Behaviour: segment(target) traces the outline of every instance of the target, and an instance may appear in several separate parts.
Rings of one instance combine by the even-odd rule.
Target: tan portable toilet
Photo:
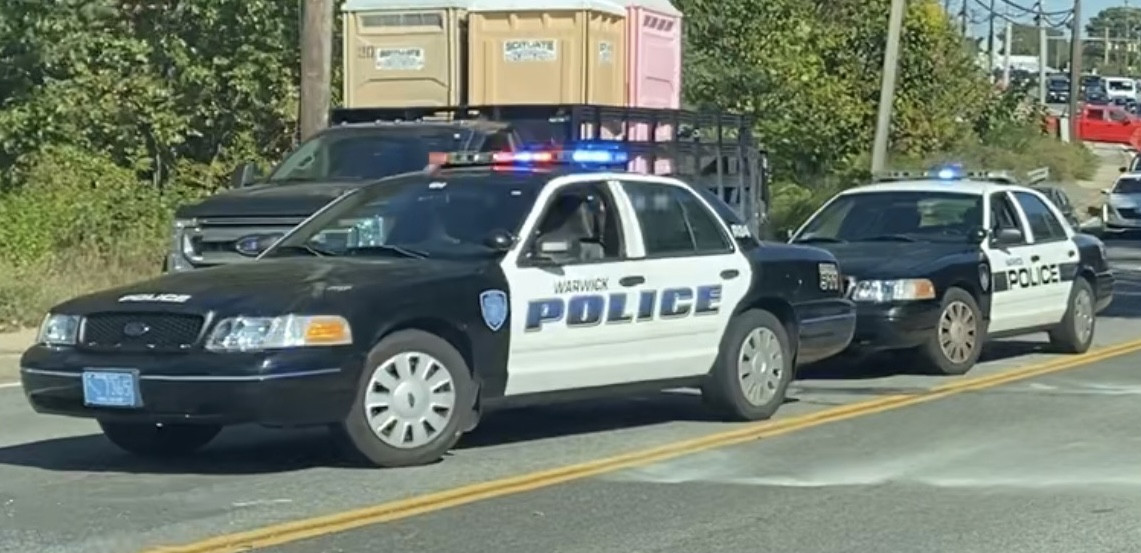
[[[626,8],[608,0],[475,0],[468,7],[469,55],[469,80],[468,95],[471,105],[506,104],[578,104],[582,103],[621,106],[626,104]]]
[[[465,102],[466,86],[463,73],[466,56],[465,22],[467,1],[453,0],[345,0],[342,9],[343,22],[344,106],[350,108],[460,105]]]

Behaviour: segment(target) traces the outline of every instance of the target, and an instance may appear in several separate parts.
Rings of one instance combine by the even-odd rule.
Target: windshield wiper
[[[814,242],[827,243],[846,243],[846,240],[831,237],[817,236],[809,236],[807,237],[798,238],[795,242],[798,243],[810,243]]]
[[[335,256],[338,254],[337,253],[320,247],[309,244],[300,244],[298,245],[283,245],[274,249],[275,252],[280,251],[300,253],[306,253],[316,257]]]
[[[918,240],[912,237],[900,234],[892,234],[888,235],[882,235],[859,239],[862,241],[887,241],[910,242],[917,242]]]
[[[377,245],[354,247],[349,250],[349,254],[353,255],[359,252],[367,254],[368,253],[378,252],[395,253],[405,257],[420,259],[424,259],[430,257],[429,253],[424,251],[395,245],[381,244],[383,245]]]

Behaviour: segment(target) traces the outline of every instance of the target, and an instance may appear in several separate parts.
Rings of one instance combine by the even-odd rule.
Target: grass
[[[38,325],[47,311],[56,304],[77,296],[145,279],[161,272],[161,253],[142,250],[130,250],[100,254],[87,250],[61,253],[41,262],[26,266],[0,265],[0,331],[8,331]]]

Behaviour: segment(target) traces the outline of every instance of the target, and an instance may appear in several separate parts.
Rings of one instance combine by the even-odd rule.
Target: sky
[[[1083,29],[1089,19],[1105,8],[1128,5],[1135,7],[1141,7],[1141,0],[1082,0],[1082,11]],[[986,11],[980,3],[986,0],[952,0],[951,4],[953,12],[958,12],[963,1],[968,2],[973,18],[977,20],[982,18]],[[1046,12],[1065,10],[1073,7],[1073,0],[1043,0]],[[987,31],[987,25],[983,23],[972,25],[973,35],[985,35]],[[1033,22],[1032,16],[1027,15],[1017,16],[1017,8],[1011,8],[1015,14],[1014,20]],[[1021,6],[1031,7],[1035,5],[1036,0],[1011,0]],[[1002,0],[997,0],[996,4],[1002,9],[1003,4]],[[1059,17],[1053,17],[1056,21],[1062,19]]]

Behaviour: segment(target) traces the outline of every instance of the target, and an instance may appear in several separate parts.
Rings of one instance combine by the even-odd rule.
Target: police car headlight
[[[36,343],[46,345],[73,345],[77,343],[79,330],[83,317],[73,315],[49,314],[43,320],[36,338]]]
[[[933,299],[936,297],[933,283],[926,279],[900,279],[898,280],[866,280],[857,282],[851,296],[854,301],[873,302],[908,301]]]
[[[348,345],[352,343],[352,333],[348,322],[340,316],[312,316],[289,315],[277,317],[235,317],[222,320],[214,328],[206,342],[206,348],[211,351],[230,352],[242,352],[303,347]]]

